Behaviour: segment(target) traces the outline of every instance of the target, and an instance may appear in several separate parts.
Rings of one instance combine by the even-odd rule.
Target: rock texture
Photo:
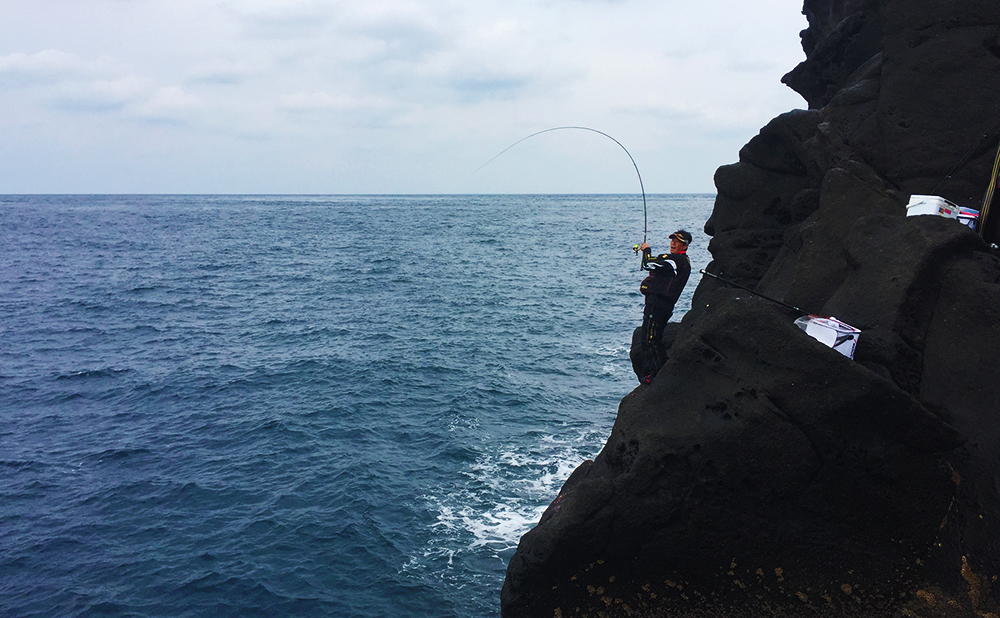
[[[988,184],[1000,132],[1000,3],[988,0],[805,0],[809,28],[801,34],[807,59],[783,78],[810,106],[775,118],[739,152],[739,161],[716,171],[718,198],[705,230],[712,238],[710,271],[817,314],[832,315],[863,330],[852,361],[798,331],[793,311],[707,277],[698,285],[692,309],[672,332],[670,360],[651,385],[641,385],[623,399],[613,431],[600,455],[578,467],[512,558],[502,593],[502,613],[506,618],[576,616],[999,616],[1000,590],[1000,258],[983,239],[956,221],[933,216],[905,217],[905,202],[912,193],[932,193],[977,208]],[[986,241],[1000,242],[1000,204],[985,232]]]

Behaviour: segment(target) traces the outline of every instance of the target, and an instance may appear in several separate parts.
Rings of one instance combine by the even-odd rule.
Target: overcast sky
[[[737,159],[739,148],[775,115],[806,104],[779,79],[804,58],[797,33],[806,26],[799,0],[213,0],[0,0],[0,193],[633,193],[639,188],[630,160],[615,143],[591,132],[557,131],[526,140],[477,173],[476,168],[525,135],[556,125],[585,125],[611,134],[632,153],[649,193],[714,192],[713,170]]]

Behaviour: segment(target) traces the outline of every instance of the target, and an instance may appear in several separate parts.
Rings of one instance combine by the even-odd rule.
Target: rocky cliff
[[[806,59],[783,78],[810,106],[775,118],[739,152],[739,161],[716,171],[717,201],[704,231],[712,237],[710,271],[813,313],[834,316],[862,330],[853,361],[820,344],[793,325],[796,312],[706,277],[698,284],[692,309],[673,332],[669,361],[651,385],[641,385],[623,399],[611,435],[601,453],[575,470],[535,528],[525,535],[510,563],[501,597],[506,618],[576,616],[1000,616],[1000,258],[989,243],[1000,241],[1000,205],[986,225],[985,240],[957,221],[935,216],[905,217],[909,194],[934,194],[977,209],[989,182],[1000,130],[1000,4],[994,0],[805,0],[809,28],[801,33]]]

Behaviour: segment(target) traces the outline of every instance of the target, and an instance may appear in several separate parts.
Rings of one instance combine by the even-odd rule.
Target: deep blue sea
[[[598,453],[610,431],[620,399],[637,384],[627,355],[631,333],[641,320],[640,271],[631,247],[642,240],[643,212],[640,196],[0,196],[0,616],[205,617],[496,617],[507,560],[576,465]],[[668,233],[684,226],[696,235],[690,253],[695,272],[672,319],[680,320],[708,257],[704,227],[714,196],[648,195],[649,243],[666,252]]]

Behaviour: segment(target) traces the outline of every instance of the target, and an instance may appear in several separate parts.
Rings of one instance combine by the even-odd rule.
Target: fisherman
[[[691,269],[690,262],[686,252],[693,236],[687,231],[682,229],[670,235],[670,253],[652,257],[651,247],[644,241],[639,248],[643,253],[642,268],[651,272],[641,283],[640,290],[645,297],[641,335],[642,345],[653,362],[652,371],[641,379],[642,383],[649,384],[667,359],[666,350],[661,340],[664,328],[672,314],[674,306],[680,295],[689,277]]]

